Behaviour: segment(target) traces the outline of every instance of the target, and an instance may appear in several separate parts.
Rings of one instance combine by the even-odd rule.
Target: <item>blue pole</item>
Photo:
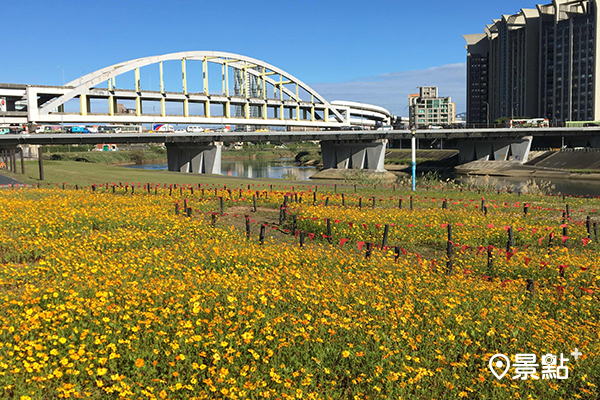
[[[415,136],[416,130],[413,128],[411,131],[412,136],[411,140],[412,158],[412,191],[416,191],[416,140]]]

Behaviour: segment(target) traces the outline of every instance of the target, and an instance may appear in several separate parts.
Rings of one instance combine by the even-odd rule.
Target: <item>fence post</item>
[[[256,196],[257,195],[253,195],[253,211],[256,212],[257,212]]]
[[[362,197],[359,197],[359,209],[362,209]]]
[[[593,224],[594,234],[596,241],[598,240],[597,223],[598,222],[594,222]]]
[[[570,208],[568,204],[566,206],[566,218],[569,219],[570,219]]]
[[[402,209],[402,198],[399,199],[398,208],[401,209]]]
[[[588,239],[590,239],[592,238],[591,229],[591,220],[589,214],[586,219],[586,228],[588,236]]]
[[[387,246],[388,238],[389,228],[389,224],[386,224],[384,228],[383,238],[382,243],[382,248]]]
[[[251,232],[250,229],[250,220],[248,216],[245,216],[246,234],[247,239],[248,239],[249,241]]]
[[[175,215],[179,215],[179,205],[177,202],[175,205]]]
[[[187,217],[190,218],[191,218],[192,212],[192,208],[190,207],[189,206],[186,210]]]
[[[486,206],[488,205],[484,206],[483,213],[484,211],[484,216],[487,216],[488,212],[488,206]]]
[[[283,217],[284,209],[285,208],[282,204],[280,207],[279,220],[279,225],[282,225],[283,221]]]
[[[305,232],[300,232],[299,236],[300,236],[299,246],[302,247],[304,246],[305,236]]]
[[[346,207],[345,206],[345,197],[343,192],[342,194],[342,206]]]
[[[216,224],[216,219],[217,221],[216,215],[217,214],[213,213],[211,215],[211,221],[213,226],[217,225]]]
[[[412,211],[413,207],[413,198],[411,194],[410,196],[410,208]]]
[[[507,252],[512,251],[512,249],[514,246],[514,242],[513,229],[511,225],[508,230],[508,238],[506,250]]]
[[[366,259],[370,259],[372,250],[372,243],[367,243],[366,251],[365,256]]]
[[[329,217],[328,219],[326,219],[327,237],[328,242],[331,244],[332,242],[332,238],[331,225]]]
[[[261,225],[259,236],[259,244],[262,245],[264,244],[265,230],[265,224]]]
[[[564,227],[563,228],[563,235],[564,237],[568,237],[568,227],[566,226]],[[568,247],[568,239],[564,240],[564,245],[567,249]]]
[[[39,172],[39,176],[41,181],[45,180],[44,179],[43,157],[43,155],[42,149],[41,145],[38,149],[38,156]]]
[[[488,272],[490,275],[490,277],[493,276],[493,256],[492,247],[488,245],[487,252],[487,262]]]
[[[316,202],[317,198],[317,192],[315,192],[317,191],[313,192],[313,206]]]
[[[372,209],[375,209],[375,196],[372,196]]]
[[[525,204],[523,210],[524,216],[527,216],[528,214],[528,208],[529,208],[527,204]]]
[[[447,273],[448,275],[452,274],[453,270],[453,265],[452,254],[453,250],[452,235],[452,229],[451,224],[448,224],[447,229],[447,259],[448,257],[447,265]]]
[[[399,246],[395,246],[394,251],[394,256],[395,262],[397,262],[400,255],[400,251],[401,251]]]
[[[442,203],[442,209],[446,210],[447,208],[447,201],[445,198]]]
[[[535,285],[533,280],[530,278],[529,277],[526,281],[526,289],[528,293],[529,296],[532,296],[535,289]]]

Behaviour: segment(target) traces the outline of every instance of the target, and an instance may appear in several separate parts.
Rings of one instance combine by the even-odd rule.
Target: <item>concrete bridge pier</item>
[[[374,141],[353,141],[333,140],[321,141],[322,158],[324,169],[365,169],[379,171],[384,171],[384,167],[385,151],[388,139],[379,139]]]
[[[523,163],[527,161],[528,159],[532,141],[532,136],[524,136],[526,137],[511,139],[504,138],[468,139],[457,139],[457,143],[459,151],[459,164],[462,164],[474,161],[513,161]]]
[[[221,174],[221,160],[222,142],[213,142],[206,145],[186,144],[166,143],[168,163],[168,170],[189,173],[196,173],[217,174]]]

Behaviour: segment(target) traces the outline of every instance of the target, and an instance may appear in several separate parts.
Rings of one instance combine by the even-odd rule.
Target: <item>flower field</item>
[[[119,187],[41,188],[0,190],[0,399],[113,398],[140,399],[292,399],[431,399],[454,398],[481,399],[596,399],[600,397],[600,247],[593,223],[600,218],[600,200],[441,190],[411,192],[390,188],[300,188],[251,185],[240,187]],[[513,362],[516,353],[563,354],[569,359],[569,379],[512,380],[512,372],[499,381],[491,374],[487,361],[496,353],[508,354]],[[576,347],[582,354],[577,361],[570,354]]]

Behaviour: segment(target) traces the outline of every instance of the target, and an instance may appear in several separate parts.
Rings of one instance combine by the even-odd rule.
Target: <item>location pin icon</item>
[[[501,380],[504,375],[509,371],[510,365],[510,360],[506,355],[502,354],[496,354],[490,358],[489,363],[489,367],[491,371],[498,380]],[[497,370],[501,371],[500,375]]]

